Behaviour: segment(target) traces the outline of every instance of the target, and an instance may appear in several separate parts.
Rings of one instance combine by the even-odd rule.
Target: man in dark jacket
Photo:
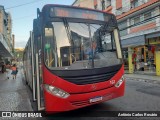
[[[2,66],[2,69],[1,70],[3,74],[5,70],[5,66],[3,61],[1,68]]]

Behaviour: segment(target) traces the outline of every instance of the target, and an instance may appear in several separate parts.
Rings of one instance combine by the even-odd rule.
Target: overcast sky
[[[12,34],[15,34],[15,47],[22,47],[24,48],[29,37],[29,30],[30,32],[33,28],[32,27],[33,23],[33,19],[36,18],[37,8],[40,8],[40,11],[44,5],[47,4],[59,4],[70,5],[76,0],[0,0],[0,5],[3,5],[5,9],[5,11],[11,13],[12,19]]]

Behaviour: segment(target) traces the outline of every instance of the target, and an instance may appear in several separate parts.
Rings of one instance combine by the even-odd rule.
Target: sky
[[[37,12],[37,8],[39,8],[41,10],[45,4],[57,4],[70,5],[76,0],[0,0],[0,5],[3,5],[5,10],[5,11],[10,13],[12,18],[12,34],[16,35],[15,36],[15,48],[24,48],[29,38],[30,34],[30,32],[33,28],[33,19],[36,18]]]

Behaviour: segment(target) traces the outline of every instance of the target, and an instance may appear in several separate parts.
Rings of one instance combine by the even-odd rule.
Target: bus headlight
[[[54,95],[62,98],[66,98],[70,96],[70,94],[62,90],[61,89],[54,86],[48,85],[46,84],[44,85],[46,90],[52,94]]]
[[[117,88],[121,86],[121,85],[125,79],[123,75],[120,80],[115,84],[115,88],[116,86]]]

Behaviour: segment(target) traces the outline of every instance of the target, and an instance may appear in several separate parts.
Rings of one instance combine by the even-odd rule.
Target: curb
[[[147,82],[148,83],[159,84],[160,86],[160,80],[154,80],[148,79],[138,78],[125,76],[125,78],[132,78],[128,80],[133,80]]]

